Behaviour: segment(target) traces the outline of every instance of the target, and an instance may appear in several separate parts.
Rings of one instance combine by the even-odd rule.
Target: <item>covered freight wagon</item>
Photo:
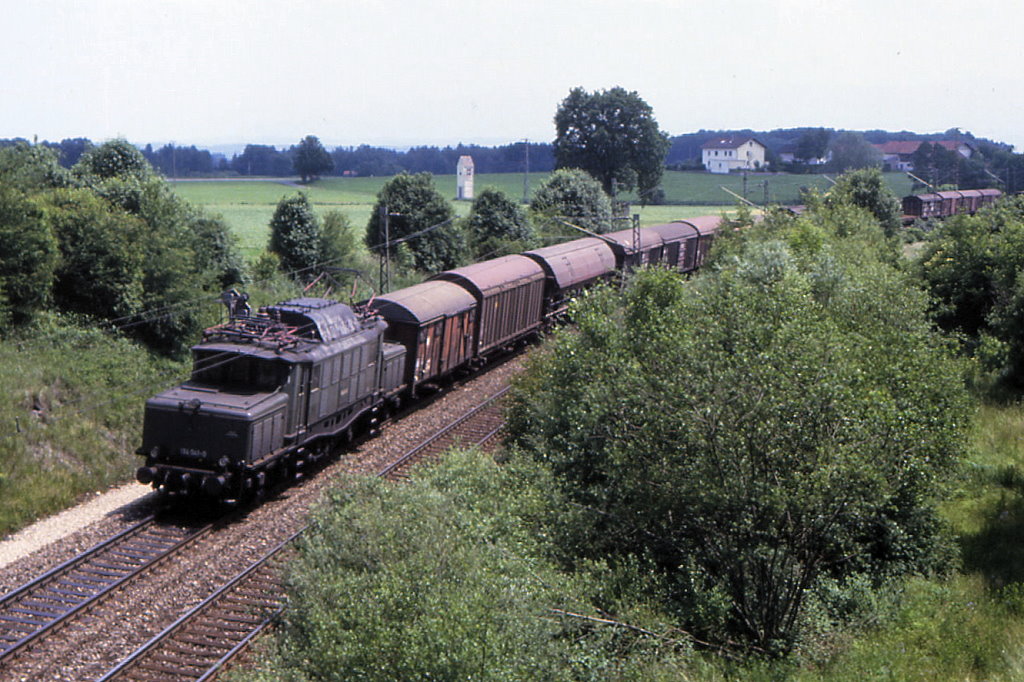
[[[432,278],[457,284],[469,291],[477,301],[477,311],[474,338],[474,350],[476,355],[485,356],[509,342],[520,338],[539,327],[542,323],[545,286],[545,271],[536,261],[521,255],[510,255],[441,273]]]
[[[634,243],[634,232],[631,228],[601,235],[610,242],[609,243],[616,256],[619,269],[624,271],[658,263],[662,259],[663,242],[660,236],[655,232],[645,229],[638,230],[636,235],[639,239],[639,243]]]
[[[417,387],[424,382],[441,377],[468,363],[473,356],[473,339],[477,310],[477,301],[466,289],[450,282],[434,280],[391,292],[368,302],[369,307],[379,313],[389,324],[384,339],[406,346],[406,365],[404,381],[409,391],[414,393]]]
[[[661,237],[663,244],[662,262],[667,266],[683,273],[693,269],[692,264],[696,257],[698,240],[701,234],[694,225],[683,221],[676,221],[671,223],[655,225],[645,228]]]
[[[537,262],[544,269],[546,280],[546,314],[555,314],[564,311],[569,297],[597,281],[607,278],[616,272],[616,256],[608,243],[598,238],[588,237],[525,252],[523,255]]]

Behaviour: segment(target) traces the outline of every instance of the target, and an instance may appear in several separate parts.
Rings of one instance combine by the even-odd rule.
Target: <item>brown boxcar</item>
[[[477,309],[476,299],[464,288],[447,281],[430,281],[395,291],[371,300],[368,304],[389,323],[384,339],[404,345],[407,349],[404,381],[412,393],[422,383],[445,375],[469,362],[473,355],[473,338]]]
[[[545,307],[545,315],[563,312],[569,297],[576,292],[599,280],[607,278],[616,272],[616,257],[609,244],[601,239],[589,237],[529,251],[522,254],[538,263],[544,271],[546,276]]]
[[[543,314],[545,275],[543,268],[533,259],[519,255],[511,255],[440,273],[431,279],[452,282],[461,286],[471,293],[477,301],[477,310],[474,340],[474,354],[483,356],[511,341],[524,336],[541,325]]]
[[[700,233],[694,225],[683,221],[677,221],[670,223],[656,225],[644,228],[659,235],[663,242],[662,263],[681,272],[687,272],[687,255],[691,254],[689,261],[693,261],[696,253],[696,249]]]
[[[904,197],[903,202],[903,213],[907,215],[913,216],[925,219],[939,216],[941,207],[941,198],[937,194],[929,193]]]
[[[601,235],[608,241],[616,256],[618,268],[623,271],[657,263],[662,259],[663,243],[661,237],[657,233],[644,229],[638,230],[639,244],[634,244],[634,234],[632,229],[627,229]]]
[[[690,271],[699,268],[703,263],[709,251],[722,219],[718,216],[699,216],[701,217],[688,218],[681,221],[692,225],[699,233],[696,247],[692,253],[687,252],[684,271]]]
[[[938,192],[926,193],[904,197],[902,202],[903,214],[924,219],[949,217],[961,212],[974,214],[984,206],[992,203],[1003,194],[999,189],[982,189],[980,190],[950,190]]]

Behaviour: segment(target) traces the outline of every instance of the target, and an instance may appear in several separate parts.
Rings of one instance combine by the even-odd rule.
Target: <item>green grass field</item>
[[[224,218],[237,237],[244,256],[251,260],[265,248],[269,235],[268,225],[277,204],[283,197],[302,191],[307,193],[316,211],[322,216],[328,210],[337,209],[347,214],[353,225],[361,227],[366,225],[380,189],[388,178],[383,177],[321,179],[308,186],[300,186],[286,179],[218,180],[176,181],[171,185],[184,199]],[[634,203],[634,212],[639,213],[642,225],[650,225],[693,216],[716,214],[734,209],[739,201],[722,187],[741,195],[744,191],[744,178],[738,174],[714,175],[710,173],[667,171],[662,179],[667,201],[665,205],[641,207]],[[768,204],[798,204],[802,188],[815,188],[824,192],[832,183],[822,175],[750,174],[746,180],[746,196],[755,203],[763,204],[767,188]],[[524,193],[524,178],[521,173],[477,175],[474,185],[478,193],[485,187],[496,187],[511,197],[521,198]],[[896,194],[902,197],[910,192],[911,181],[902,173],[888,173],[885,177]],[[456,175],[435,176],[435,186],[443,196],[454,197],[456,193]],[[547,173],[531,173],[528,178],[528,187],[531,192],[547,177]],[[453,200],[452,204],[457,215],[466,216],[471,202]]]

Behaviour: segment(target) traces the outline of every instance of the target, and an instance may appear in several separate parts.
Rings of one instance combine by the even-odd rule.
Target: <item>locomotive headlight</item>
[[[227,469],[231,461],[225,456],[220,458],[217,463],[217,466],[222,469]]]

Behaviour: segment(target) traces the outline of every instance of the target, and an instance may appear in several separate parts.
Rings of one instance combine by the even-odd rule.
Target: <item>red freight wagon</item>
[[[544,269],[532,259],[519,255],[511,255],[440,273],[431,279],[452,282],[461,286],[471,293],[477,301],[477,311],[474,349],[476,355],[483,356],[504,344],[522,337],[540,326],[543,316],[545,277]]]
[[[692,263],[695,258],[700,233],[694,225],[683,221],[651,226],[645,229],[657,234],[662,238],[663,244],[662,263],[681,272],[686,272],[692,268],[686,266],[687,262]]]
[[[684,271],[690,271],[698,268],[703,264],[722,219],[717,216],[702,216],[693,218],[688,218],[681,221],[694,226],[700,235],[697,243],[697,247],[692,254],[688,252],[686,256],[687,260]]]
[[[609,244],[601,239],[588,237],[525,252],[523,255],[537,262],[544,270],[547,280],[546,288],[547,310],[548,314],[562,311],[568,298],[574,293],[597,281],[608,277],[616,271],[616,257]]]
[[[407,349],[405,383],[413,394],[417,386],[426,381],[440,377],[469,362],[473,355],[473,338],[477,309],[476,299],[462,287],[445,281],[429,281],[372,299],[370,305],[389,323],[384,339],[404,345]]]

